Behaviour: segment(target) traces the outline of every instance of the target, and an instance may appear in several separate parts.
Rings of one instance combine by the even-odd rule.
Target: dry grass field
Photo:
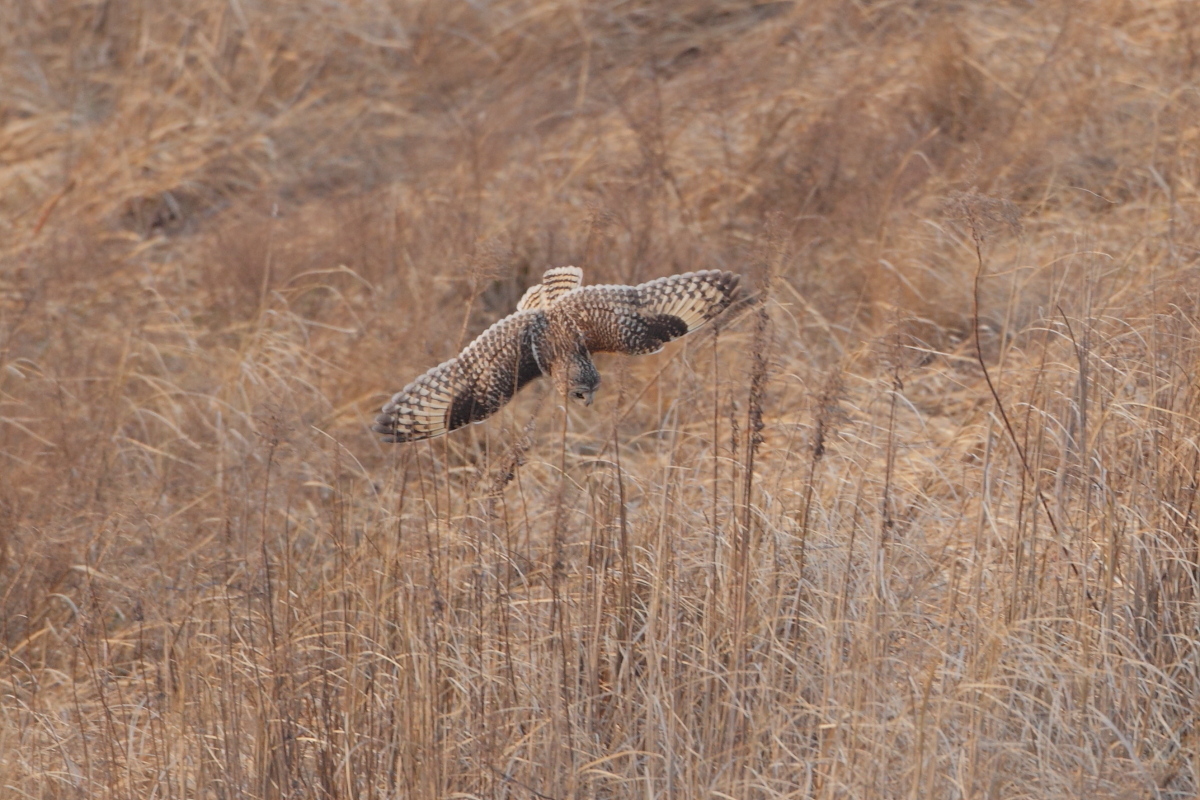
[[[0,4],[0,798],[1195,798],[1200,790],[1200,6],[1189,0],[1000,1],[470,0],[32,0]],[[386,397],[506,313],[548,265],[581,264],[588,282],[634,282],[699,268],[740,271],[752,301],[656,356],[601,359],[604,384],[593,407],[565,407],[542,380],[490,421],[426,443],[383,446],[367,427]]]

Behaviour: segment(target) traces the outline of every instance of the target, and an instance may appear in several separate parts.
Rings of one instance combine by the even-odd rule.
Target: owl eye
[[[575,391],[572,396],[576,399],[584,399],[584,393],[581,391]]]

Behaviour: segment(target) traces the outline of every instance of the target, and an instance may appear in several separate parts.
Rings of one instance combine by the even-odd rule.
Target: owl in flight
[[[601,380],[590,353],[616,352],[634,355],[658,352],[664,343],[692,332],[721,313],[736,297],[740,275],[725,271],[701,271],[669,276],[635,286],[609,285],[582,286],[582,269],[570,265],[546,270],[541,283],[529,288],[518,304],[516,312],[495,323],[475,339],[457,357],[427,371],[391,398],[371,427],[387,442],[407,442],[435,437],[494,414],[531,380],[547,374],[560,394],[590,406]]]

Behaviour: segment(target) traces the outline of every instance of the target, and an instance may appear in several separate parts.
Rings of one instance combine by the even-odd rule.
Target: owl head
[[[590,356],[585,351],[571,355],[560,362],[560,368],[554,371],[554,377],[557,390],[573,400],[589,406],[593,403],[594,395],[600,384],[601,378]]]

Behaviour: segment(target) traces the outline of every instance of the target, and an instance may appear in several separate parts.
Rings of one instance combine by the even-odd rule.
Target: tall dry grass
[[[1200,12],[1175,0],[965,4],[702,1],[290,3],[43,0],[0,8],[0,796],[11,797],[1127,797],[1190,798],[1200,791],[1197,489],[1200,470],[1200,289],[1196,276]],[[605,360],[602,396],[592,409],[567,411],[538,386],[487,423],[430,443],[384,448],[365,427],[384,397],[506,312],[546,265],[581,263],[590,282],[631,282],[692,268],[737,269],[763,301],[653,358]]]

